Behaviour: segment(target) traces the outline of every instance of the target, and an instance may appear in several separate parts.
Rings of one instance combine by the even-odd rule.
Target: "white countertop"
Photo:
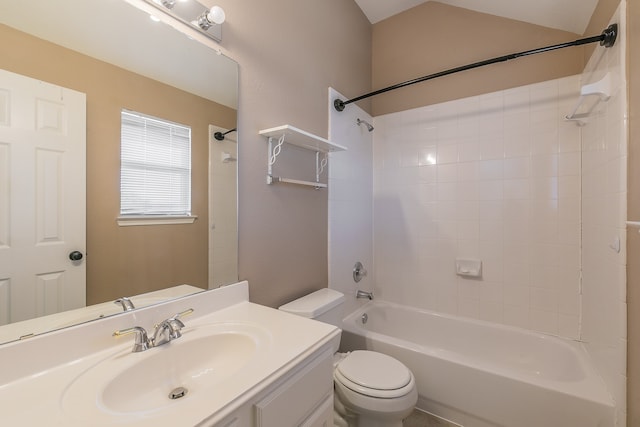
[[[178,425],[183,426],[195,425],[207,419],[207,423],[214,423],[230,413],[285,372],[322,347],[330,347],[334,352],[339,344],[340,330],[333,326],[291,315],[247,301],[246,281],[218,292],[207,292],[160,305],[33,338],[20,342],[0,346],[3,373],[0,373],[0,425],[25,426],[40,425],[55,426],[92,426],[132,425],[139,426]],[[267,334],[267,350],[261,351],[259,357],[234,375],[232,380],[224,382],[224,387],[217,387],[203,398],[197,392],[170,403],[171,410],[163,409],[134,415],[99,410],[99,397],[95,406],[85,405],[70,406],[65,399],[72,381],[103,360],[116,356],[134,358],[141,353],[131,353],[133,336],[114,338],[110,336],[114,330],[134,326],[149,327],[175,313],[192,307],[201,315],[184,318],[183,335],[204,325],[236,322],[259,325]],[[178,345],[184,337],[166,345]],[[144,353],[162,350],[162,347],[149,349]],[[211,307],[212,312],[204,314],[206,307]],[[11,373],[13,367],[21,367]],[[89,396],[87,402],[94,398]]]

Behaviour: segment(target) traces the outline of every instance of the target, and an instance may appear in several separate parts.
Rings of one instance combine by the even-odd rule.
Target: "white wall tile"
[[[458,314],[469,318],[480,319],[480,303],[478,299],[472,299],[464,297],[459,297],[458,302]]]
[[[457,182],[458,165],[455,163],[451,163],[447,164],[437,164],[437,183],[444,183]]]
[[[580,233],[580,131],[562,121],[567,94],[576,95],[579,89],[579,77],[562,79],[376,118],[376,132],[380,123],[394,128],[394,133],[374,133],[374,155],[389,156],[389,160],[374,160],[374,177],[391,167],[394,172],[375,182],[375,215],[376,242],[385,242],[375,246],[376,269],[388,277],[400,268],[397,260],[419,258],[421,265],[417,273],[426,286],[414,287],[409,280],[401,290],[388,289],[387,295],[394,295],[420,306],[428,305],[425,301],[416,301],[423,293],[437,300],[430,305],[447,312],[557,333],[565,331],[574,338],[579,294],[579,274],[560,274],[558,263],[567,261],[575,273],[579,270]],[[480,281],[463,279],[454,274],[455,257],[477,257],[483,260],[483,277]],[[417,217],[418,241],[398,239],[396,234],[411,233],[397,228],[397,221],[409,221],[412,216]],[[416,153],[417,162],[398,160],[393,148],[397,142]],[[431,137],[421,141],[417,133],[429,128]],[[402,199],[403,216],[392,205]],[[399,176],[397,170],[404,165],[406,171],[416,172]],[[561,287],[557,284],[563,279],[571,280],[570,285]],[[386,289],[387,285],[377,277],[376,286]],[[416,203],[410,203],[411,192],[415,188]],[[451,292],[451,283],[457,283],[457,292]],[[396,279],[391,287],[399,287]]]
[[[504,158],[504,141],[502,137],[496,134],[490,134],[485,137],[480,139],[479,143],[480,153],[480,159],[484,160],[499,159]]]
[[[546,333],[557,335],[559,330],[558,317],[558,313],[544,311],[538,310],[532,308],[530,311],[531,329],[541,332]]]
[[[568,315],[560,313],[558,316],[558,331],[559,335],[573,339],[578,339],[579,337],[580,319],[579,315]]]
[[[460,162],[476,161],[480,159],[480,146],[477,140],[475,140],[468,138],[462,138],[458,146],[458,158]]]
[[[504,175],[504,162],[501,158],[497,160],[483,160],[478,163],[478,179],[482,181],[493,180],[502,180]]]
[[[525,286],[515,285],[508,282],[504,282],[506,283],[503,290],[504,294],[504,304],[511,306],[517,306],[523,308],[528,308],[530,305],[530,290],[529,286]]]
[[[509,158],[505,159],[503,164],[504,170],[504,179],[526,179],[530,177],[531,173],[531,160],[527,157],[517,157],[513,158]]]
[[[505,324],[512,326],[519,327],[527,329],[531,329],[530,312],[529,308],[524,308],[520,306],[505,305],[503,309],[503,320]]]

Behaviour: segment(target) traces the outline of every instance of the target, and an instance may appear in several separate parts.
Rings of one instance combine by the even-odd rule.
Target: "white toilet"
[[[334,360],[334,422],[337,427],[402,427],[402,420],[412,412],[418,397],[414,376],[408,368],[396,359],[378,352],[360,350],[347,353],[336,353]],[[278,308],[283,311],[332,324],[341,328],[342,311],[341,306],[345,298],[344,294],[331,289],[325,288],[300,298]]]

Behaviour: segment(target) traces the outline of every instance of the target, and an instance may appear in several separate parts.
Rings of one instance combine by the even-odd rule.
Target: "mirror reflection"
[[[215,43],[192,39],[164,16],[159,23],[150,19],[149,14],[129,3],[145,8],[142,0],[68,0],[62,3],[45,0],[25,0],[0,4],[0,68],[4,74],[0,87],[0,323],[0,342],[65,326],[237,281],[237,136],[235,132],[237,112],[237,63],[215,51]],[[120,222],[121,111],[130,110],[184,125],[191,129],[191,217],[189,221],[146,219],[133,225]],[[67,156],[67,138],[81,144],[80,153]],[[10,188],[25,177],[26,184]],[[214,138],[215,133],[225,134],[222,140]],[[20,112],[18,105],[32,106]]]

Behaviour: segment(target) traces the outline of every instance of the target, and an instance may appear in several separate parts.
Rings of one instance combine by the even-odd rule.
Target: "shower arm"
[[[612,24],[599,35],[535,49],[501,56],[486,60],[473,63],[428,75],[407,81],[374,91],[345,101],[338,99],[334,99],[334,108],[338,111],[343,111],[348,104],[390,91],[425,81],[484,66],[532,55],[570,47],[599,42],[601,46],[608,48],[614,46],[618,32],[618,24]]]
[[[223,141],[224,140],[226,135],[237,130],[237,128],[233,128],[223,133],[218,131],[219,132],[215,132],[214,135],[215,139],[219,141]]]

